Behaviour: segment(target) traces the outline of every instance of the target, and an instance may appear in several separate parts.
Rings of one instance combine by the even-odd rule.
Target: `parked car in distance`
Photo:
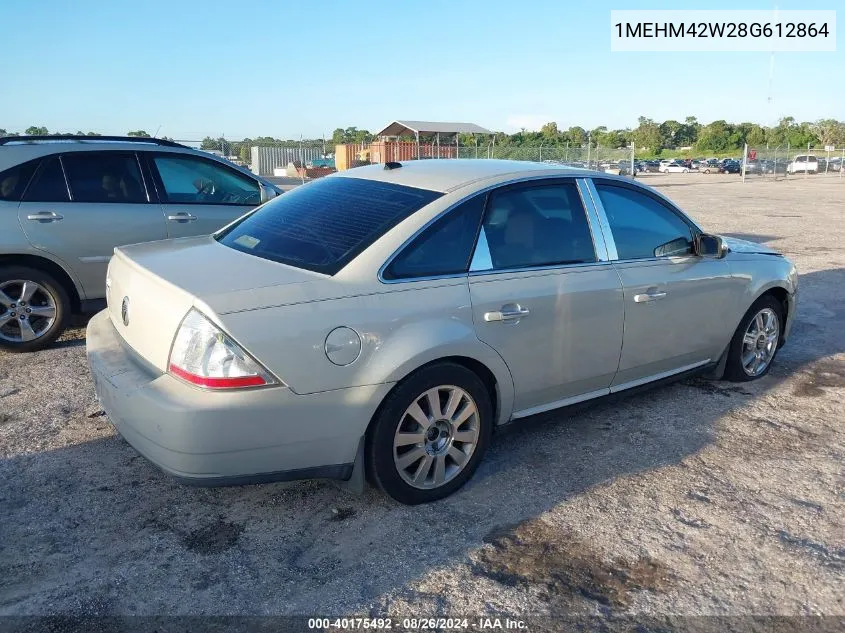
[[[815,174],[819,172],[819,160],[816,156],[810,155],[797,155],[789,164],[786,171],[790,174],[801,173],[811,173]]]
[[[632,169],[630,160],[622,160],[617,163],[615,172],[610,172],[622,176],[628,176],[632,175]],[[633,174],[635,177],[639,171],[639,167],[637,163],[634,163]]]
[[[282,192],[276,186],[222,158],[170,141],[154,138],[65,136],[44,137],[26,136],[0,138],[0,344],[0,349],[19,353],[43,348],[60,335],[71,314],[98,311],[105,303],[107,265],[116,246],[163,239],[209,234]]]
[[[665,173],[690,173],[690,168],[679,161],[675,161],[664,166],[663,171]]]
[[[741,174],[741,164],[735,160],[729,159],[722,163],[720,169],[720,173],[735,174]]]
[[[761,162],[765,174],[786,174],[788,162],[784,159],[763,159]]]
[[[842,157],[833,157],[828,162],[828,170],[838,172],[842,170],[843,162]]]
[[[456,491],[473,475],[496,428],[545,411],[700,370],[741,382],[765,376],[791,329],[798,279],[793,263],[765,246],[708,234],[666,197],[630,178],[522,161],[432,160],[369,166],[334,174],[296,188],[209,236],[118,247],[108,267],[108,308],[88,322],[87,355],[101,405],[124,438],[155,465],[183,480],[210,485],[320,477],[344,479],[363,487],[363,474],[400,502],[412,504],[440,499]]]
[[[655,173],[659,172],[660,161],[654,160],[648,160],[641,163],[643,167],[642,171],[651,173]]]
[[[716,159],[708,159],[699,165],[699,171],[706,174],[715,173],[720,173],[721,169],[721,163]]]

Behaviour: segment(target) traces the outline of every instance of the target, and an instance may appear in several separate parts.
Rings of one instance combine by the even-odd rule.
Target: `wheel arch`
[[[0,267],[22,266],[39,270],[53,276],[67,294],[71,304],[71,313],[77,313],[81,312],[82,299],[79,288],[72,277],[62,265],[44,256],[28,254],[2,254],[0,258]]]
[[[780,333],[779,347],[783,345],[785,341],[786,328],[785,325],[790,317],[793,309],[792,302],[792,297],[786,288],[778,285],[773,285],[761,292],[754,300],[755,303],[765,296],[771,296],[775,298],[782,307],[783,311],[783,322]]]
[[[508,372],[506,380],[497,375],[485,362],[470,356],[458,354],[442,356],[415,366],[412,370],[407,370],[385,395],[379,403],[372,415],[365,431],[365,436],[369,437],[373,424],[381,412],[385,404],[399,387],[421,370],[440,364],[450,363],[459,365],[474,373],[483,383],[490,397],[494,420],[494,428],[508,420],[512,411],[513,399],[513,384]]]

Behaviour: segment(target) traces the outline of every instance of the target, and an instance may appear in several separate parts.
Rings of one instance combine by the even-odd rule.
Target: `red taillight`
[[[214,389],[239,388],[256,386],[260,386],[268,384],[263,377],[258,375],[252,376],[230,377],[206,377],[194,374],[183,369],[171,363],[169,367],[169,372],[174,375],[182,379],[195,385]]]
[[[208,389],[235,389],[280,384],[270,372],[206,317],[192,308],[183,320],[175,337],[168,364],[168,373],[191,384]]]

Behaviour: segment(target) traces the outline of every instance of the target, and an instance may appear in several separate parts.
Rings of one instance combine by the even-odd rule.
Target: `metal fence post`
[[[742,165],[742,183],[745,183],[746,179],[747,164],[748,154],[748,145],[746,142],[744,145],[744,153]]]
[[[807,178],[808,174],[809,158],[810,144],[808,141],[807,148],[807,154],[805,157],[805,163],[804,175],[805,179]]]

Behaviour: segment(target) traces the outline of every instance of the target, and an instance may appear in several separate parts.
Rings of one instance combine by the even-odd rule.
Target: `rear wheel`
[[[394,390],[380,408],[369,434],[367,455],[370,474],[375,483],[398,502],[412,505],[438,500],[455,492],[473,475],[489,444],[493,422],[493,411],[489,393],[477,375],[465,367],[452,363],[442,363],[424,368],[408,378]]]
[[[783,307],[777,299],[770,295],[766,295],[757,300],[744,316],[731,341],[724,377],[735,382],[751,381],[760,378],[768,373],[777,353],[783,326]]]
[[[38,350],[52,343],[64,330],[66,319],[70,312],[69,299],[63,287],[50,275],[40,270],[26,267],[0,268],[0,349],[11,352],[28,352]]]

